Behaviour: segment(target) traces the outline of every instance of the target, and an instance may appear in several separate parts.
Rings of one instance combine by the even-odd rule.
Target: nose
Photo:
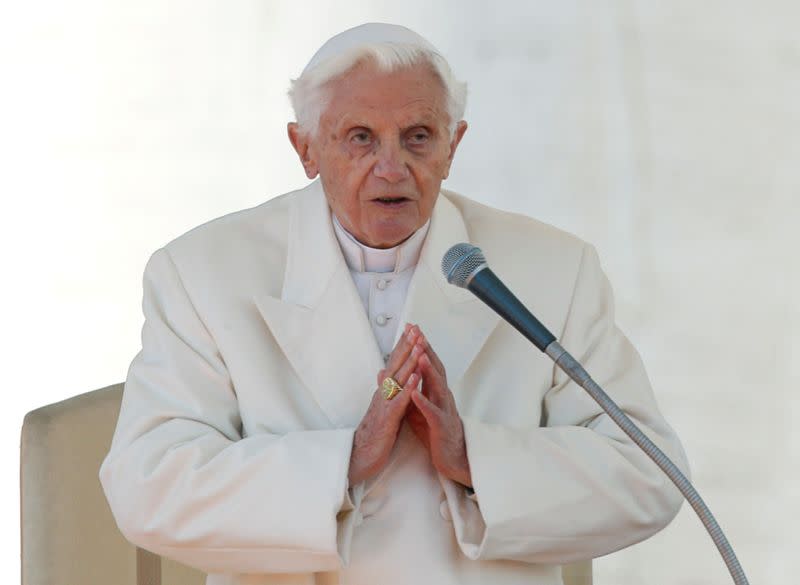
[[[383,143],[377,148],[375,155],[376,161],[372,171],[376,176],[385,180],[391,183],[397,183],[402,181],[409,176],[409,170],[405,158],[405,154],[400,145],[387,141],[389,144]]]

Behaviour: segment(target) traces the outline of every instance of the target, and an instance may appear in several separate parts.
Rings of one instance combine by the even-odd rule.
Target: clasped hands
[[[462,422],[457,410],[454,398],[447,384],[445,368],[417,325],[407,324],[384,369],[380,370],[377,377],[378,388],[374,394],[368,409],[355,432],[348,476],[350,486],[365,480],[381,471],[388,461],[403,421],[407,421],[412,430],[428,452],[434,467],[443,475],[463,485],[471,487],[472,483]],[[393,378],[405,389],[389,400],[385,399],[380,389],[381,384],[386,375]]]

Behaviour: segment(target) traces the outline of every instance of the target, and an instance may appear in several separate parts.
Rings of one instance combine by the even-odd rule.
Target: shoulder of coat
[[[507,252],[530,250],[546,250],[558,254],[581,254],[586,242],[574,234],[532,217],[519,213],[511,212],[492,207],[450,190],[441,190],[447,199],[452,202],[462,215],[472,243],[481,247],[485,246],[500,252]]]

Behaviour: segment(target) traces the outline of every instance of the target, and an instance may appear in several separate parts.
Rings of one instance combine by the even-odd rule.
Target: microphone
[[[442,261],[442,270],[449,283],[469,290],[506,320],[543,352],[556,338],[519,300],[502,282],[489,267],[482,252],[478,247],[465,243],[453,245],[445,254]]]
[[[469,290],[527,338],[540,350],[547,354],[566,374],[588,392],[610,417],[665,473],[681,492],[693,508],[709,533],[718,549],[736,585],[747,585],[748,581],[731,546],[714,517],[694,487],[680,470],[633,422],[590,376],[577,360],[570,355],[558,342],[555,337],[522,303],[491,270],[480,248],[468,243],[459,243],[452,246],[444,255],[442,261],[442,272],[449,283]]]

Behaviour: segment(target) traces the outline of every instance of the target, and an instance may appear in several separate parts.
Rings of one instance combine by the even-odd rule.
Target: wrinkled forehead
[[[384,70],[368,58],[361,61],[342,75],[324,84],[322,117],[326,123],[338,126],[346,120],[353,121],[360,119],[364,121],[382,119],[386,122],[394,121],[401,125],[447,125],[449,121],[445,86],[435,68],[426,61],[397,67],[392,70]]]

